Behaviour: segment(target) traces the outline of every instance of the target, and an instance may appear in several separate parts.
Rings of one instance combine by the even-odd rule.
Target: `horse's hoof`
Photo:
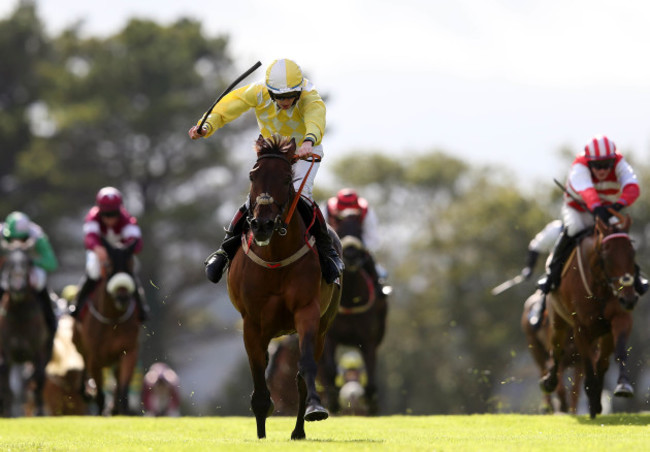
[[[628,383],[619,383],[616,387],[614,391],[614,396],[628,398],[633,397],[634,393],[633,387]]]
[[[89,397],[94,399],[97,395],[98,391],[97,386],[95,380],[91,378],[91,379],[87,380],[85,387],[85,394]]]
[[[329,415],[328,411],[320,405],[311,405],[306,408],[304,420],[310,422],[315,421],[319,421],[327,419]]]
[[[549,394],[553,392],[556,388],[558,383],[558,381],[557,377],[551,377],[553,376],[546,374],[540,381],[540,387],[543,392],[547,394]]]
[[[291,435],[291,440],[302,440],[306,438],[306,436],[304,430],[300,431],[296,431],[294,430]]]

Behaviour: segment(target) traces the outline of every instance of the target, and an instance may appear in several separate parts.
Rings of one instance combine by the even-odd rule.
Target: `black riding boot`
[[[539,256],[539,252],[532,250],[528,250],[525,266],[521,271],[521,275],[527,280],[531,277],[533,272]]]
[[[545,311],[546,303],[546,296],[550,291],[559,286],[561,277],[562,269],[575,244],[574,237],[569,236],[565,228],[555,245],[550,263],[546,274],[539,282],[539,288],[543,295],[540,303],[533,305],[529,315],[529,322],[535,328],[539,327]]]
[[[327,284],[332,284],[340,277],[345,267],[338,253],[335,249],[331,238],[328,231],[327,224],[319,208],[315,202],[311,206],[305,198],[301,197],[298,203],[298,210],[306,224],[308,225],[314,222],[314,226],[310,231],[315,237],[323,276]]]
[[[42,308],[45,320],[48,330],[48,349],[51,357],[51,352],[56,331],[57,327],[57,319],[53,309],[52,300],[47,289],[43,289],[42,291],[38,292],[37,296]]]
[[[226,231],[226,235],[221,245],[220,249],[209,255],[204,262],[206,277],[213,283],[218,283],[238,249],[241,243],[240,235],[241,235],[248,208],[246,203],[239,208]]]
[[[71,317],[78,318],[85,302],[88,296],[90,295],[97,285],[98,281],[90,278],[86,275],[84,278],[76,297],[75,309],[71,313]]]
[[[643,277],[640,273],[640,267],[635,263],[635,275],[634,286],[635,290],[639,296],[643,295],[648,291],[649,287],[649,283],[647,279]]]

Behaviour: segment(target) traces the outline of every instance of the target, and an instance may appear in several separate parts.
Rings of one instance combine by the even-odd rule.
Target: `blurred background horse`
[[[103,267],[102,277],[95,290],[90,296],[76,322],[73,334],[73,341],[84,359],[84,394],[96,403],[98,414],[105,414],[106,406],[105,401],[103,368],[113,367],[116,384],[113,400],[112,414],[132,414],[129,404],[129,388],[137,363],[139,347],[138,339],[140,324],[136,311],[136,302],[134,298],[136,287],[133,275],[133,256],[135,241],[125,247],[116,247],[101,239],[108,253],[109,259],[108,265]]]
[[[551,413],[558,412],[576,414],[577,410],[583,376],[583,366],[573,340],[573,331],[567,338],[566,351],[562,362],[558,370],[558,385],[553,393],[543,393],[542,413]],[[525,302],[521,318],[521,326],[526,338],[528,348],[534,361],[540,372],[540,377],[543,377],[548,362],[551,358],[551,334],[549,317],[545,315],[538,328],[533,327],[529,320],[529,314],[535,303],[541,302],[542,293],[538,290],[531,295]],[[572,375],[567,375],[568,369],[573,369]]]
[[[143,381],[141,397],[142,408],[144,416],[154,416],[152,417],[166,416],[175,417],[180,416],[180,382],[177,373],[168,365],[162,362],[158,362],[153,364],[144,376]]]
[[[84,365],[83,358],[79,353],[72,341],[74,325],[74,320],[69,313],[69,308],[77,293],[77,285],[68,285],[62,290],[61,295],[56,302],[56,310],[58,319],[58,325],[54,341],[51,359],[46,367],[46,379],[44,391],[45,414],[54,416],[65,415],[83,415],[88,413],[88,408],[80,390],[83,385],[83,373]]]
[[[25,405],[29,401],[34,404],[35,414],[40,415],[44,414],[43,391],[45,380],[45,367],[50,357],[47,328],[43,312],[35,293],[30,284],[31,257],[29,252],[34,243],[17,241],[9,243],[2,240],[3,251],[7,255],[3,259],[2,272],[0,276],[5,291],[0,301],[0,413],[6,417],[22,414],[14,406],[14,396],[17,396],[17,401]],[[21,373],[14,384],[15,394],[10,381],[12,367],[25,365],[26,374]]]
[[[361,212],[357,209],[345,209],[337,220],[335,229],[341,238],[345,267],[340,305],[338,313],[326,335],[325,349],[321,363],[322,367],[321,382],[325,385],[329,410],[336,412],[340,412],[339,389],[336,384],[337,368],[336,353],[339,346],[357,347],[363,358],[367,379],[363,387],[363,400],[369,415],[376,415],[379,411],[376,377],[377,350],[384,337],[388,305],[386,295],[364,268],[370,256],[361,239]]]

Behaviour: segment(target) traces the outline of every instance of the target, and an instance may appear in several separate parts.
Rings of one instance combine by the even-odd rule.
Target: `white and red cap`
[[[587,160],[599,160],[614,159],[615,155],[616,147],[615,143],[604,135],[599,135],[591,139],[584,148],[584,155]]]

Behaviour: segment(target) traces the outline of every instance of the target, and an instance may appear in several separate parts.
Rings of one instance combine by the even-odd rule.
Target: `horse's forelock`
[[[288,137],[283,137],[277,134],[265,139],[261,134],[256,142],[255,148],[258,156],[271,154],[284,155],[289,160],[293,157],[295,150],[295,139]]]

